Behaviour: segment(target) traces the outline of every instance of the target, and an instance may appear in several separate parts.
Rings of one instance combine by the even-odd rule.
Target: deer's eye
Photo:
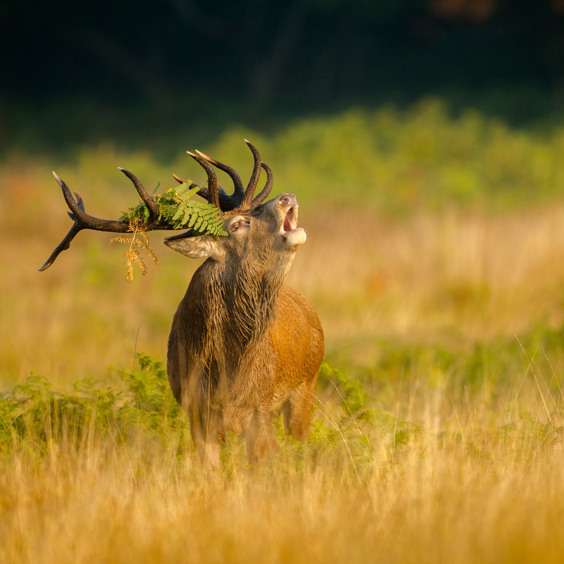
[[[245,220],[240,220],[232,223],[230,227],[230,231],[233,232],[237,231],[239,228],[244,226],[248,227],[250,224],[250,222]]]

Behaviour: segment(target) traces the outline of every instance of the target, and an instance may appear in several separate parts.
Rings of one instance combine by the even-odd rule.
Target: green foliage
[[[67,440],[79,445],[89,433],[112,436],[117,442],[130,442],[141,434],[164,445],[173,435],[180,448],[184,441],[185,421],[180,408],[170,390],[164,365],[143,354],[138,354],[139,369],[130,371],[114,371],[117,376],[110,381],[102,381],[89,378],[76,382],[70,392],[57,392],[52,390],[49,381],[44,377],[32,374],[25,383],[17,386],[12,391],[0,393],[0,455],[6,455],[15,450],[30,450],[38,453],[46,452],[51,441]]]
[[[47,453],[51,443],[66,440],[78,447],[89,436],[110,436],[121,445],[137,441],[140,436],[164,448],[172,441],[179,450],[186,440],[186,422],[180,407],[171,394],[164,365],[145,354],[137,354],[139,366],[136,370],[117,370],[113,372],[115,378],[108,381],[86,379],[76,382],[69,392],[57,392],[52,389],[48,379],[33,374],[22,384],[17,386],[11,391],[0,394],[0,456],[8,456],[15,451],[26,451],[40,455]],[[391,451],[407,446],[413,437],[417,427],[386,412],[372,408],[373,400],[365,390],[362,382],[324,363],[319,374],[324,384],[331,382],[339,392],[340,402],[334,405],[323,403],[316,407],[317,415],[312,425],[308,442],[314,460],[321,456],[331,456],[340,461],[350,460],[357,466],[370,459],[374,430],[388,437]],[[304,457],[304,446],[289,440],[288,450],[300,459]]]
[[[472,456],[487,459],[502,449],[504,456],[532,460],[544,449],[553,448],[562,438],[561,380],[558,367],[563,351],[563,329],[541,326],[516,339],[499,339],[462,352],[449,350],[444,347],[384,345],[382,359],[368,371],[360,372],[353,367],[346,371],[324,362],[320,368],[318,394],[307,446],[288,439],[284,442],[281,422],[275,422],[279,439],[284,443],[283,459],[295,462],[301,468],[331,461],[332,468],[344,470],[349,479],[363,479],[375,471],[374,459],[382,455],[391,462],[424,448],[460,448]],[[51,445],[63,442],[77,448],[92,437],[109,438],[117,445],[142,444],[181,453],[188,436],[185,417],[171,393],[164,364],[140,353],[136,370],[114,370],[107,381],[87,379],[75,383],[70,392],[55,392],[46,378],[33,374],[24,383],[0,395],[0,456],[7,457],[22,451],[42,456],[50,451]],[[245,459],[241,441],[230,436],[222,459],[227,470]],[[481,422],[480,414],[486,404],[489,414],[499,413],[495,420]]]
[[[440,209],[451,204],[499,209],[515,208],[530,202],[539,202],[560,196],[564,175],[561,158],[564,141],[564,130],[555,127],[551,134],[544,136],[509,128],[503,123],[469,108],[455,116],[441,100],[426,99],[403,111],[388,106],[375,111],[356,109],[327,118],[311,118],[297,121],[265,145],[261,144],[261,150],[278,160],[271,163],[281,185],[290,185],[301,200],[332,199],[340,203],[371,205],[384,212],[393,213],[425,209]]]
[[[344,446],[356,470],[370,462],[377,444],[383,438],[389,456],[394,456],[402,449],[407,447],[417,435],[420,429],[419,424],[402,420],[385,410],[375,408],[376,398],[367,391],[366,381],[352,375],[343,370],[335,369],[325,361],[320,368],[319,378],[321,387],[331,386],[336,390],[340,400],[340,409],[329,417],[322,406],[318,407],[323,416],[313,423],[308,442],[317,451],[322,451],[326,456],[330,451],[340,450]]]
[[[186,228],[190,228],[197,233],[208,233],[214,236],[226,236],[227,234],[223,229],[223,223],[221,212],[211,203],[198,201],[189,199],[199,190],[199,187],[190,188],[191,181],[176,188],[172,188],[162,195],[158,202],[159,206],[160,217],[169,221],[175,229]]]
[[[252,128],[232,127],[224,130],[213,143],[205,147],[205,152],[217,156],[237,170],[244,170],[249,161],[248,150],[240,140],[245,137],[252,140],[275,173],[275,185],[280,190],[290,188],[298,197],[301,205],[315,207],[319,202],[350,206],[361,205],[385,214],[402,214],[414,211],[443,209],[451,205],[492,210],[516,209],[530,204],[551,201],[561,197],[564,178],[561,155],[564,148],[564,131],[557,121],[545,132],[516,129],[471,107],[455,112],[441,99],[428,98],[401,110],[391,105],[372,110],[359,107],[331,115],[305,117],[289,122],[268,136]],[[169,168],[184,167],[184,155]]]
[[[166,369],[162,362],[156,361],[146,354],[140,353],[136,355],[140,366],[138,371],[117,371],[121,381],[127,385],[127,400],[120,409],[120,421],[129,424],[134,423],[158,434],[164,432],[177,431],[183,428],[184,424],[181,408],[173,396],[170,389]]]
[[[193,182],[187,181],[177,187],[171,188],[161,195],[153,196],[158,208],[159,214],[158,219],[163,220],[170,224],[172,229],[178,229],[189,228],[198,234],[208,233],[215,237],[228,235],[223,229],[223,221],[221,211],[213,204],[192,199],[199,190],[199,186],[190,187]],[[120,220],[143,225],[148,221],[150,214],[146,203],[141,203],[137,206],[123,213]]]

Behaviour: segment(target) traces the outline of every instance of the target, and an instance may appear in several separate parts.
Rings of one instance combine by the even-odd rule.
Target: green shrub
[[[183,442],[185,434],[185,421],[180,408],[170,390],[164,365],[145,354],[138,354],[139,369],[130,371],[114,371],[115,379],[105,381],[88,378],[75,383],[72,390],[65,392],[55,392],[46,378],[33,374],[22,384],[17,386],[11,391],[0,394],[0,453],[4,455],[19,449],[46,452],[51,441],[69,440],[79,445],[86,434],[94,432],[101,436],[110,435],[118,442],[131,441],[141,434],[165,444],[171,434],[178,438],[179,449]]]

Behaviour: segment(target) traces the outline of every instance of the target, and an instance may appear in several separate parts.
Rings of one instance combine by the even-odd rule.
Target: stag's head
[[[223,211],[224,228],[228,236],[216,238],[210,235],[195,235],[191,231],[167,238],[165,242],[169,247],[191,258],[209,258],[220,263],[242,265],[252,263],[254,271],[278,269],[282,275],[290,266],[295,252],[306,240],[305,231],[298,226],[298,202],[294,194],[284,193],[266,203],[262,203],[270,193],[274,178],[269,167],[263,163],[257,150],[250,142],[246,141],[254,156],[254,170],[245,190],[240,177],[232,168],[201,153],[189,153],[206,171],[208,178],[208,187],[201,188],[200,194]],[[228,173],[234,184],[233,195],[228,195],[219,187],[214,169],[211,165]],[[254,196],[262,168],[266,172],[267,177],[265,185],[258,196]]]
[[[273,177],[271,169],[263,162],[257,150],[249,141],[245,140],[254,157],[254,165],[250,180],[245,189],[239,175],[234,169],[211,158],[201,152],[187,153],[205,169],[208,179],[208,186],[199,187],[199,194],[222,211],[227,236],[216,238],[210,235],[198,235],[192,230],[169,238],[165,241],[168,246],[189,257],[198,258],[207,257],[218,263],[227,264],[233,269],[244,267],[247,273],[263,274],[268,271],[277,272],[283,276],[291,264],[296,250],[306,239],[305,231],[297,226],[298,216],[298,203],[295,195],[285,193],[263,204],[272,189]],[[40,269],[45,271],[64,249],[68,249],[72,240],[83,229],[121,233],[126,233],[131,229],[128,220],[109,220],[97,218],[86,213],[82,198],[75,191],[75,198],[64,181],[54,174],[70,210],[69,215],[75,222],[65,237]],[[148,210],[148,217],[143,226],[143,230],[174,229],[173,225],[160,216],[155,199],[149,195],[137,177],[125,169],[119,169],[130,179]],[[215,168],[222,170],[230,176],[234,185],[233,193],[228,195],[218,184]],[[262,169],[266,174],[266,182],[259,194],[255,195]],[[182,183],[186,181],[175,176],[176,180]]]

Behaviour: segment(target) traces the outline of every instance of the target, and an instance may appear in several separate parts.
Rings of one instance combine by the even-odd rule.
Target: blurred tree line
[[[120,1],[94,0],[43,2],[23,0],[1,4],[0,13],[0,39],[3,57],[0,103],[6,116],[12,103],[36,108],[56,100],[80,99],[114,107],[143,103],[157,109],[178,100],[204,104],[230,103],[246,109],[249,115],[333,110],[357,104],[408,103],[430,93],[466,103],[480,92],[484,111],[498,111],[509,119],[536,118],[540,114],[562,111],[564,52],[564,0],[217,0],[212,3],[202,0]]]

